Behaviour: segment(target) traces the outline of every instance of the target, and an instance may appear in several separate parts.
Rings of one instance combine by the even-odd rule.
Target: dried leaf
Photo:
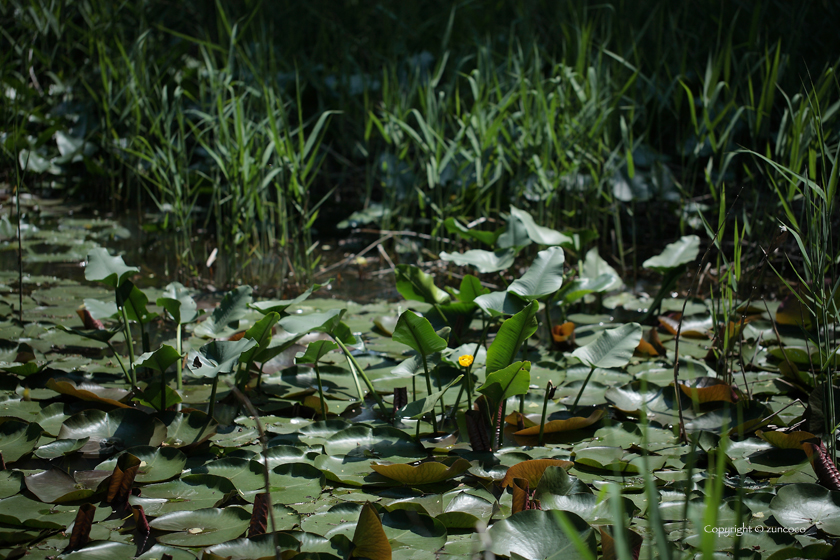
[[[253,538],[259,535],[267,533],[267,525],[269,506],[268,495],[265,493],[258,493],[255,497],[248,533],[248,538]]]
[[[802,447],[810,461],[818,480],[819,484],[833,491],[840,491],[840,473],[830,457],[824,444],[820,441],[819,445],[812,443],[804,443]]]
[[[465,412],[465,418],[467,426],[467,430],[473,452],[486,452],[490,451],[490,441],[484,421],[484,417],[480,410],[470,410]]]
[[[570,461],[554,459],[536,459],[521,462],[509,468],[502,482],[503,488],[513,485],[514,479],[521,478],[526,480],[530,487],[536,488],[545,471],[548,467],[557,466],[561,467],[567,470],[572,467],[574,463]]]
[[[141,462],[139,458],[129,453],[123,453],[119,458],[110,479],[106,500],[110,504],[117,509],[122,507],[127,503],[135,477],[139,469]]]
[[[97,508],[91,504],[87,503],[79,507],[75,520],[69,543],[64,553],[80,549],[86,545],[90,539],[90,534],[94,517]]]

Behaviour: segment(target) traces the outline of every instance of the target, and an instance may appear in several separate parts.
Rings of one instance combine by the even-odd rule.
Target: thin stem
[[[213,420],[215,411],[216,397],[217,390],[219,378],[218,374],[213,380],[212,386],[211,393],[209,400],[208,418]]]
[[[551,382],[549,381],[546,386],[546,388],[543,407],[542,411],[540,427],[538,439],[538,445],[541,446],[543,445],[544,437],[544,428],[546,419],[547,411],[547,406],[553,386]]]
[[[177,362],[176,376],[176,387],[180,392],[183,388],[182,368],[183,366],[182,361],[180,358]],[[176,350],[179,355],[183,355],[182,346],[182,332],[181,323],[178,323],[176,330]]]
[[[579,401],[596,367],[592,365],[590,371],[585,379],[583,384],[572,406],[572,410],[576,409]]]
[[[378,393],[364,371],[341,340],[336,337],[332,337],[344,353],[351,365],[351,372],[353,373],[356,384],[360,394],[360,398],[363,402],[364,400],[358,380],[358,375],[361,376],[376,401],[382,413],[387,415],[388,413],[387,407],[382,398]]]
[[[425,355],[421,354],[426,380],[427,390],[427,394],[430,395],[432,394],[432,387],[428,365],[427,360]],[[437,424],[437,417],[432,408],[432,415],[433,431],[436,432],[438,431]],[[445,409],[443,412],[445,413]]]
[[[129,320],[125,306],[121,306],[121,311],[123,319],[124,336],[129,354],[129,366],[131,374],[132,386],[136,385],[136,371],[134,365],[134,357],[133,342],[131,337]]]
[[[118,354],[110,342],[111,341],[106,341],[107,346],[112,352],[124,374],[129,385],[134,389],[136,389],[135,385],[132,381],[131,377],[128,372]]]
[[[327,416],[326,406],[324,396],[323,388],[317,360],[314,364],[314,368],[316,375],[318,385],[319,397],[321,408],[322,419],[326,420]]]

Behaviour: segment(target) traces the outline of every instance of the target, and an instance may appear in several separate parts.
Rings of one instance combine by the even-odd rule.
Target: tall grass
[[[798,197],[789,187],[783,200],[761,197],[765,183],[781,180],[775,168],[739,152],[744,146],[800,172],[810,160],[809,93],[812,83],[829,137],[837,115],[836,36],[827,24],[839,8],[814,1],[795,6],[776,0],[758,2],[748,11],[733,3],[607,2],[595,5],[545,0],[488,7],[485,2],[339,3],[321,0],[305,3],[170,3],[115,4],[98,0],[11,0],[0,7],[3,47],[11,69],[2,80],[33,116],[15,152],[33,151],[31,171],[88,187],[78,193],[98,192],[115,206],[157,207],[160,228],[176,232],[179,267],[185,276],[203,272],[214,249],[216,283],[310,275],[318,260],[313,228],[328,230],[351,210],[381,203],[380,229],[418,229],[431,235],[432,251],[440,249],[440,224],[448,217],[497,219],[515,200],[548,226],[599,232],[602,244],[627,268],[636,268],[639,256],[658,250],[650,240],[674,238],[697,223],[685,203],[707,208],[712,221],[727,189],[746,187],[735,216],[750,235],[769,235],[774,225],[763,218]],[[57,154],[57,130],[97,149],[63,162]]]

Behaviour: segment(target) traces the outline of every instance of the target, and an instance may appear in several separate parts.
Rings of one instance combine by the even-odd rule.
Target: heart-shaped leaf
[[[440,252],[440,259],[454,263],[460,266],[473,266],[481,273],[492,273],[501,271],[506,269],[513,265],[516,253],[513,249],[500,250],[494,252],[478,249],[474,249],[461,253],[454,253]]]
[[[392,464],[388,465],[375,463],[371,463],[371,468],[379,474],[408,486],[437,483],[461,474],[471,467],[469,461],[459,458],[450,465],[446,465],[442,462],[434,461],[423,462],[418,465],[398,464]]]
[[[486,369],[489,374],[507,367],[513,362],[523,343],[536,332],[537,328],[536,314],[540,305],[536,302],[531,302],[527,307],[503,323],[487,352],[487,358]]]
[[[234,290],[226,293],[222,300],[209,317],[195,327],[194,335],[206,338],[221,338],[233,334],[238,326],[239,320],[245,315],[249,304],[252,300],[252,288],[248,286],[240,286]]]
[[[164,288],[162,296],[156,300],[157,305],[163,307],[177,324],[184,324],[189,323],[196,319],[199,315],[196,302],[191,295],[190,291],[178,282],[172,282]]]
[[[408,346],[422,356],[427,356],[436,352],[440,352],[447,347],[447,342],[437,334],[428,319],[419,316],[411,310],[406,310],[400,317],[394,330],[392,337],[394,341],[404,344]]]
[[[530,385],[530,376],[531,362],[516,362],[505,368],[497,371],[487,376],[486,382],[482,386],[478,388],[478,392],[484,395],[496,406],[504,400],[512,396],[523,394],[527,393]]]
[[[433,277],[425,273],[416,266],[408,265],[397,265],[395,270],[396,280],[396,289],[405,299],[433,304],[442,304],[447,303],[450,299],[449,294],[435,286]]]
[[[617,368],[624,367],[630,360],[642,336],[641,326],[637,323],[628,323],[616,328],[603,331],[597,338],[587,345],[575,350],[572,355],[588,366],[596,368]]]
[[[164,344],[152,352],[148,352],[141,355],[135,362],[135,366],[149,368],[159,372],[164,372],[172,365],[181,359],[181,355],[171,346]]]
[[[682,236],[678,241],[667,245],[664,251],[659,255],[650,258],[643,263],[643,267],[654,270],[660,273],[664,274],[676,268],[690,263],[696,259],[699,253],[700,241],[699,237],[695,235]]]
[[[487,531],[492,541],[490,549],[493,553],[512,557],[515,554],[530,560],[581,560],[594,557],[595,551],[595,535],[590,526],[577,515],[556,510],[543,511],[539,510],[526,510],[515,514],[508,518],[497,522]],[[582,542],[589,551],[589,555],[581,554],[574,541],[567,535],[564,524],[575,532],[576,540]]]
[[[516,280],[508,287],[507,291],[514,293],[528,300],[540,299],[556,292],[562,287],[565,256],[563,249],[559,247],[551,247],[543,251],[540,251],[531,266],[522,277]]]
[[[88,255],[85,270],[85,279],[92,282],[101,282],[112,288],[118,288],[128,277],[140,271],[137,267],[128,267],[121,256],[111,256],[106,249],[100,247],[92,250]]]
[[[244,338],[236,341],[214,341],[204,345],[197,351],[191,351],[187,357],[187,367],[192,376],[200,378],[214,378],[221,374],[230,373],[239,361],[242,353],[257,345],[256,341]]]

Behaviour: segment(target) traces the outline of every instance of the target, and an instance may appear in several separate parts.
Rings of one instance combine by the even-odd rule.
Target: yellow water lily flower
[[[461,356],[458,359],[459,364],[463,367],[468,367],[473,363],[474,359],[473,355],[466,354]]]

